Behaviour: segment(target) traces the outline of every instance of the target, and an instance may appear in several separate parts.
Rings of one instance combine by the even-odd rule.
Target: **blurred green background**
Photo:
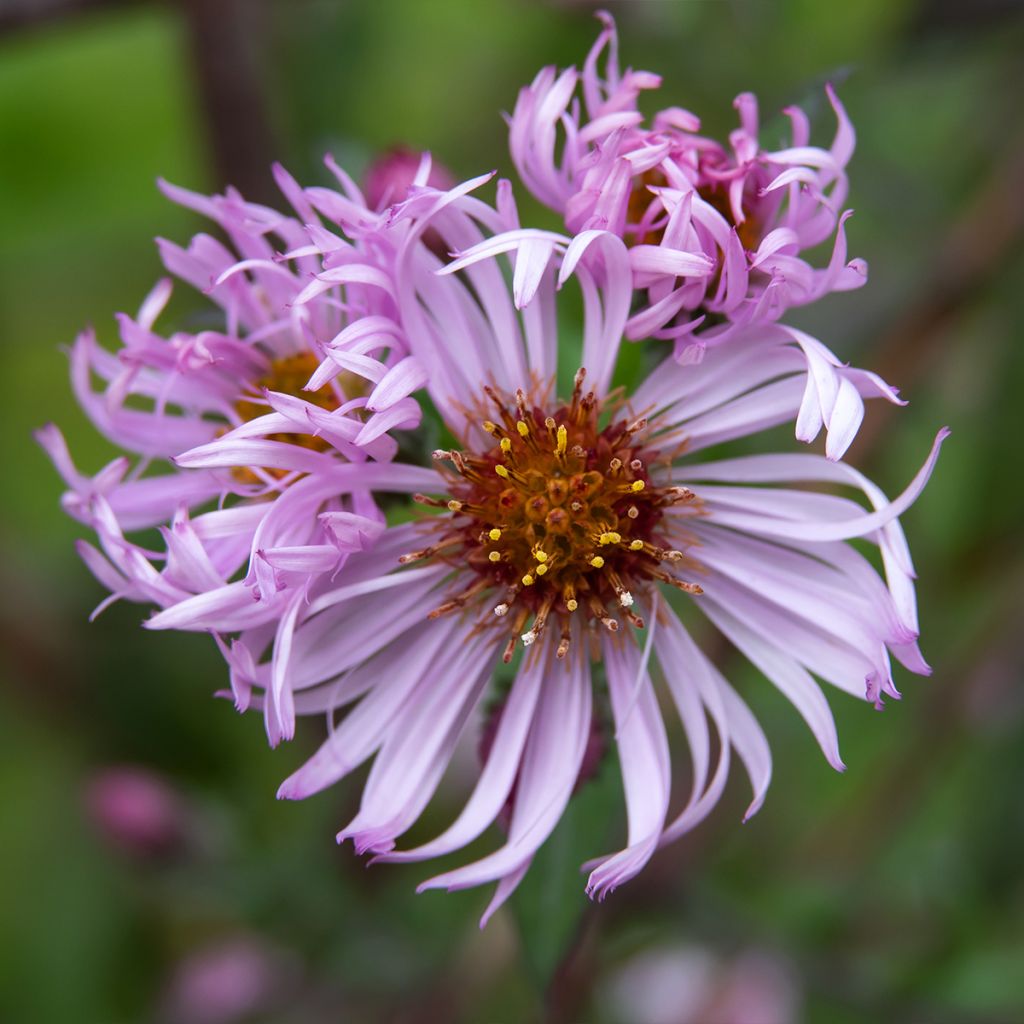
[[[221,660],[204,637],[143,633],[139,607],[115,606],[90,626],[86,616],[103,595],[72,551],[78,529],[58,509],[59,481],[29,433],[51,419],[65,429],[81,467],[94,472],[111,454],[73,405],[62,346],[89,322],[113,342],[113,312],[134,309],[160,272],[153,235],[184,241],[199,225],[155,191],[157,174],[192,188],[219,189],[228,175],[253,197],[272,196],[267,165],[278,157],[304,182],[328,181],[320,157],[329,149],[356,175],[378,149],[397,143],[429,148],[460,177],[509,166],[500,114],[543,63],[580,63],[597,31],[590,4],[533,0],[248,3],[242,0],[156,4],[6,0],[0,7],[0,425],[5,500],[0,505],[0,722],[0,1020],[15,1022],[451,1021],[628,1024],[855,1024],[992,1024],[1024,1021],[1024,760],[1022,475],[1024,142],[1024,20],[1017,2],[931,0],[635,2],[616,4],[625,62],[664,74],[663,101],[698,111],[710,133],[730,130],[736,92],[757,91],[769,139],[782,137],[781,106],[804,103],[823,142],[833,129],[820,86],[834,80],[859,132],[852,174],[850,250],[870,261],[870,285],[791,318],[818,333],[842,357],[880,371],[912,401],[905,411],[874,408],[849,458],[894,493],[913,475],[938,425],[955,429],[928,491],[905,518],[919,572],[924,651],[937,669],[932,679],[897,676],[905,698],[882,713],[833,692],[847,773],[831,772],[793,709],[736,659],[722,658],[763,721],[775,755],[774,781],[763,811],[741,828],[746,784],[738,770],[711,821],[657,856],[640,877],[599,907],[587,904],[577,863],[623,833],[614,764],[585,789],[516,898],[481,935],[476,924],[488,893],[413,895],[432,866],[367,869],[332,837],[358,804],[358,779],[303,804],[277,803],[274,788],[317,741],[315,722],[288,749],[268,751],[260,722],[209,696],[225,680]],[[163,816],[120,838],[103,825],[103,800],[127,785],[144,786]],[[444,805],[432,809],[424,830],[448,820]]]

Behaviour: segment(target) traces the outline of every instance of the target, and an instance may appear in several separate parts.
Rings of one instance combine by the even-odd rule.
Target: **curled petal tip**
[[[762,792],[755,797],[746,810],[741,820],[742,824],[746,824],[751,819],[758,813],[763,805],[766,794]]]

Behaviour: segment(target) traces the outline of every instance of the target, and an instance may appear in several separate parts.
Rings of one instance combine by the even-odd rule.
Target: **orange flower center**
[[[668,180],[660,170],[653,168],[637,176],[633,181],[628,199],[626,235],[631,239],[631,245],[660,245],[664,232],[664,225],[667,215],[659,206],[651,206],[656,199],[647,186],[662,187],[668,185]],[[659,226],[654,226],[653,220],[660,220]],[[658,217],[651,216],[657,210]]]
[[[697,193],[710,205],[720,213],[730,225],[736,228],[738,239],[746,251],[755,251],[761,239],[762,228],[756,218],[752,216],[744,195],[743,207],[744,219],[739,225],[735,222],[729,197],[728,184],[724,182],[715,182],[702,186]]]
[[[302,391],[320,362],[312,352],[303,351],[271,361],[269,371],[255,383],[254,390],[267,390],[302,398],[324,410],[331,411],[339,407],[342,401],[330,383],[313,392]],[[328,442],[312,434],[283,432],[267,435],[267,439],[295,445],[318,452],[326,451],[330,446]],[[265,401],[245,398],[235,403],[235,410],[243,422],[249,422],[271,411]],[[251,469],[239,467],[234,470],[234,477],[245,484],[259,484],[261,479]],[[286,476],[288,471],[281,469],[264,469],[264,473],[276,479]]]
[[[690,560],[668,540],[674,527],[664,513],[667,507],[684,502],[699,510],[693,493],[686,488],[654,486],[647,468],[658,453],[645,450],[646,420],[617,419],[602,428],[599,404],[592,393],[582,394],[583,370],[578,372],[572,400],[547,411],[530,401],[521,389],[511,401],[486,388],[488,396],[497,410],[497,420],[482,423],[496,443],[482,452],[435,451],[449,484],[446,500],[417,495],[418,502],[447,510],[449,515],[433,522],[440,536],[430,547],[402,556],[402,563],[423,559],[441,559],[471,570],[475,577],[466,589],[430,613],[434,617],[463,607],[474,596],[494,589],[501,595],[492,612],[512,628],[505,659],[510,660],[518,636],[529,647],[553,619],[561,622],[560,658],[568,651],[570,617],[578,615],[617,631],[619,614],[640,629],[644,623],[633,610],[635,592],[657,579],[691,593],[701,593],[701,587],[676,578],[667,568]]]

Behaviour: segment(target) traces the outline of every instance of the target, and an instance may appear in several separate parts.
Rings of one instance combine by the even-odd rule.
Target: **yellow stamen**
[[[488,556],[489,560],[495,563],[501,561],[501,553],[497,551],[491,551]]]
[[[493,528],[488,531],[488,536],[490,540],[495,541],[499,540],[502,534],[501,530],[497,528]]]
[[[495,466],[495,473],[500,477],[504,479],[508,479],[510,475],[508,469],[504,466],[499,464]]]
[[[559,456],[563,456],[567,448],[568,434],[567,428],[563,425],[557,427],[557,438],[555,450],[555,454]]]
[[[534,576],[530,574],[527,574],[522,577],[522,584],[525,586],[530,586],[534,584],[535,580]]]
[[[518,420],[516,424],[517,431],[524,439],[528,437],[530,433],[529,425],[523,420]]]
[[[594,567],[599,569],[603,567],[605,563],[604,558],[598,555],[593,557],[590,561],[590,565]]]

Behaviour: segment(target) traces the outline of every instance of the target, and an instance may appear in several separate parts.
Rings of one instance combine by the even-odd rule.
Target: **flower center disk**
[[[273,360],[267,373],[254,383],[254,398],[244,397],[235,404],[235,410],[242,422],[249,422],[272,411],[264,400],[255,398],[255,393],[263,389],[302,398],[328,412],[334,411],[341,403],[334,389],[328,384],[313,392],[303,390],[319,364],[315,354],[303,351]],[[295,445],[318,452],[328,451],[330,447],[328,442],[310,433],[277,433],[268,435],[266,439]],[[245,484],[261,483],[259,475],[244,467],[238,467],[232,472],[236,479]],[[289,473],[285,469],[264,469],[264,473],[271,478],[281,479]]]
[[[682,563],[684,554],[670,546],[666,507],[695,499],[687,488],[653,486],[647,467],[657,453],[644,450],[646,421],[619,419],[601,427],[602,411],[593,393],[583,394],[583,371],[578,372],[571,401],[546,411],[520,390],[512,401],[486,388],[497,416],[482,425],[495,442],[481,452],[435,451],[448,482],[448,500],[416,495],[417,502],[445,509],[451,514],[435,524],[441,535],[431,547],[401,557],[403,562],[440,558],[472,571],[475,577],[466,589],[430,614],[435,616],[460,608],[476,595],[495,590],[500,594],[492,614],[508,622],[512,632],[505,659],[512,657],[517,635],[529,647],[553,619],[561,622],[560,658],[567,652],[573,615],[617,631],[619,614],[640,629],[645,623],[632,611],[635,591],[658,579],[695,594],[701,588],[672,576],[662,563]]]

